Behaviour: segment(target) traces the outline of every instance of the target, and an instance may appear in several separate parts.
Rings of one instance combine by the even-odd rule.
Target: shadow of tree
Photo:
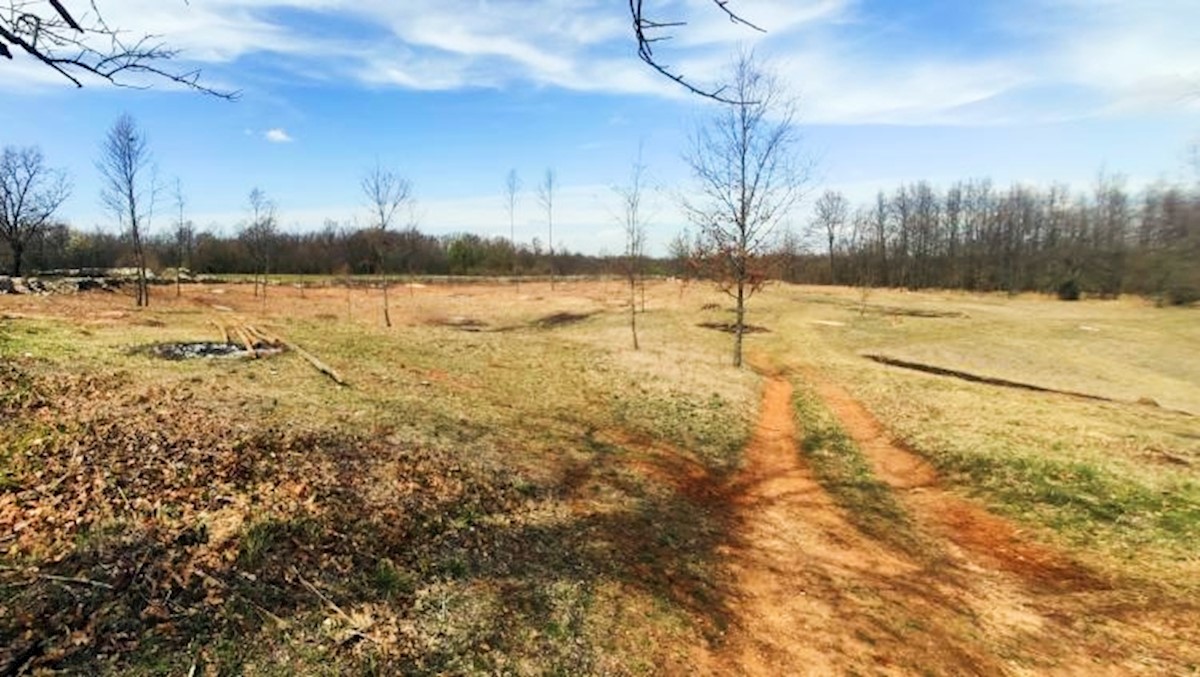
[[[114,417],[68,430],[75,445],[116,451],[89,460],[56,490],[69,497],[106,476],[102,500],[126,500],[107,520],[84,524],[62,557],[5,557],[0,631],[0,675],[42,667],[82,673],[151,673],[187,671],[194,664],[238,672],[283,656],[298,670],[331,663],[356,672],[423,673],[500,670],[518,660],[534,672],[587,673],[613,666],[620,633],[656,633],[655,618],[669,617],[691,634],[716,643],[730,620],[717,550],[728,540],[726,511],[712,504],[713,494],[693,493],[649,479],[626,467],[631,453],[620,445],[598,448],[585,437],[561,440],[563,454],[556,471],[536,481],[463,449],[416,448],[389,444],[387,435],[303,434],[252,429],[210,449],[187,428],[197,423]],[[165,454],[128,457],[144,441],[145,425],[161,426]],[[172,463],[199,462],[201,454],[221,481],[207,488],[204,473],[171,476]],[[234,533],[220,533],[213,516],[237,507],[243,514]],[[154,490],[171,498],[150,511],[133,509]],[[301,486],[300,499],[278,502],[281,487]],[[622,610],[620,599],[641,599],[639,611]],[[227,493],[251,494],[249,501],[234,501]]]

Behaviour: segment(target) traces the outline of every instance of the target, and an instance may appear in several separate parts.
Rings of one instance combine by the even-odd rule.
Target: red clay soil
[[[732,511],[733,534],[721,553],[729,574],[731,622],[724,638],[712,651],[695,657],[695,672],[711,674],[774,675],[817,674],[1111,674],[1184,672],[1199,659],[1189,618],[1195,618],[1195,609],[1162,609],[1137,592],[1119,590],[1053,548],[1035,542],[1009,522],[939,487],[935,470],[919,456],[892,443],[885,429],[838,385],[819,380],[818,390],[870,459],[878,476],[895,489],[927,544],[928,555],[905,554],[862,534],[819,484],[798,449],[789,380],[775,375],[766,381],[757,428],[745,453],[744,468],[732,484],[708,493],[715,506]],[[698,474],[692,474],[689,484],[704,481]]]
[[[1093,573],[1073,562],[1062,553],[1041,545],[1022,535],[1012,523],[988,512],[980,506],[948,493],[937,486],[937,472],[927,461],[894,441],[874,416],[837,384],[818,378],[813,380],[818,393],[868,459],[875,474],[895,490],[907,492],[906,503],[922,523],[971,553],[972,557],[986,560],[991,565],[1018,575],[1028,582],[1065,591],[1103,588],[1107,585]]]

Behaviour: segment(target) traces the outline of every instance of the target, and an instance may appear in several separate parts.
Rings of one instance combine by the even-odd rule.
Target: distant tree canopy
[[[849,284],[917,289],[938,288],[1010,292],[1035,291],[1058,294],[1066,298],[1082,294],[1105,297],[1134,293],[1158,297],[1170,303],[1192,303],[1200,298],[1200,186],[1153,184],[1137,195],[1129,193],[1118,178],[1102,177],[1088,194],[1078,194],[1059,184],[1045,189],[1018,184],[1002,190],[987,180],[962,181],[940,191],[924,181],[902,186],[889,194],[880,192],[871,204],[861,206],[839,226],[816,218],[830,245],[827,263],[802,267],[790,277],[794,281]]]
[[[1118,181],[1106,179],[1086,193],[1073,192],[1062,186],[997,188],[988,180],[962,181],[941,190],[923,182],[904,185],[854,210],[833,233],[833,264],[839,284],[886,287],[962,289],[976,291],[1065,293],[1075,289],[1084,296],[1146,295],[1175,305],[1200,300],[1200,185],[1154,184],[1137,193],[1128,193]],[[514,243],[506,236],[488,238],[472,234],[438,236],[405,229],[387,232],[390,269],[420,275],[510,275],[515,268],[527,275],[549,274],[547,252],[539,242]],[[271,269],[279,274],[368,275],[378,272],[376,228],[348,229],[329,221],[323,229],[307,232],[278,232],[273,240]],[[24,255],[29,271],[127,266],[133,262],[127,234],[77,230],[57,222],[40,229],[27,243]],[[807,251],[787,232],[775,249],[761,254],[761,269],[792,283],[828,284],[832,277],[825,231]],[[192,233],[190,268],[200,274],[252,273],[257,265],[246,239],[197,229]],[[683,233],[672,241],[667,257],[647,260],[647,275],[704,276],[704,266],[695,267],[693,239]],[[554,271],[561,275],[622,274],[623,256],[588,256],[555,248]],[[147,264],[159,271],[177,261],[175,233],[166,228],[145,241]],[[12,249],[0,240],[0,270],[12,264]]]

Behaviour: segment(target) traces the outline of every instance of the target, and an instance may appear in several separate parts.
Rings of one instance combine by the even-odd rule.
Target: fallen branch
[[[357,627],[359,624],[355,622],[353,618],[302,576],[294,566],[292,572],[302,584],[322,601],[348,624],[351,635],[370,641],[373,643],[378,643],[376,639],[367,634]]]
[[[112,585],[100,581],[79,577],[69,577],[46,574],[38,574],[38,577],[46,580],[63,583],[85,585],[108,590],[114,590]]]
[[[63,583],[84,585],[113,591],[114,587],[110,584],[82,577],[72,577],[41,573],[37,573],[29,572],[37,579]],[[7,566],[0,566],[0,570],[12,572],[20,572],[20,568]],[[23,584],[29,584],[29,581]]]
[[[307,361],[315,368],[329,377],[336,383],[341,386],[347,386],[349,385],[338,372],[318,359],[318,358],[293,343],[288,342],[284,342],[284,345],[295,352]]]
[[[248,332],[243,327],[235,327],[234,330],[244,345],[247,351],[252,359],[257,359],[258,355],[255,349],[253,341]]]
[[[226,344],[230,344],[230,338],[228,329],[223,325],[214,320],[209,322],[215,327],[216,327],[221,334],[222,338],[222,343]]]

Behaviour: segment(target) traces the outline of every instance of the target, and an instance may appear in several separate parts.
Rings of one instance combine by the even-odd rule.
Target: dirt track
[[[862,535],[818,483],[799,452],[791,404],[792,384],[783,376],[771,376],[766,383],[756,432],[746,451],[745,466],[731,491],[737,533],[723,553],[735,588],[730,594],[734,620],[724,643],[708,666],[713,673],[759,675],[812,674],[1125,674],[1133,672],[1183,672],[1197,656],[1176,656],[1183,628],[1171,628],[1172,612],[1080,565],[1064,554],[1034,541],[1008,521],[940,487],[935,470],[921,458],[893,443],[883,427],[841,387],[811,374],[816,389],[870,461],[877,476],[892,486],[913,518],[924,542],[921,554],[902,553]]]

